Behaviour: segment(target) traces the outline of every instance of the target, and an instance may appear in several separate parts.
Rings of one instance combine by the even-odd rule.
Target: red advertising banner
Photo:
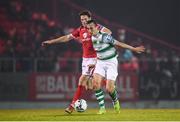
[[[71,73],[67,74],[63,73],[34,73],[30,75],[29,80],[29,86],[30,84],[29,92],[29,96],[30,100],[67,100],[72,99],[74,93],[77,87],[80,74],[75,74]],[[117,91],[118,89],[119,98],[122,100],[137,100],[138,96],[137,95],[138,79],[137,74],[133,73],[124,73],[119,75],[116,81]],[[92,91],[89,90],[84,93],[83,94],[83,98],[90,100],[95,100],[95,96],[93,91]],[[104,98],[109,99],[109,95],[107,93]]]
[[[138,100],[138,74],[134,72],[124,72],[120,74],[117,79],[116,82],[117,92],[118,90],[120,100],[129,100],[133,101],[134,100]]]

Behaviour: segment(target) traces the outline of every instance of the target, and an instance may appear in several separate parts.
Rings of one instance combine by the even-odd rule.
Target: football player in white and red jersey
[[[67,113],[72,113],[74,109],[74,103],[81,95],[84,88],[85,86],[87,89],[87,82],[89,78],[90,74],[89,70],[90,66],[92,66],[96,64],[96,53],[93,47],[92,41],[91,38],[91,34],[88,29],[87,26],[87,21],[91,20],[91,13],[88,11],[83,11],[79,13],[80,19],[82,25],[76,29],[71,33],[67,35],[65,35],[55,39],[49,40],[42,42],[42,46],[49,45],[57,43],[60,43],[67,42],[73,39],[77,39],[81,41],[82,45],[83,52],[82,69],[82,75],[80,76],[78,86],[73,98],[72,102],[71,103],[65,110]],[[103,26],[98,24],[96,26],[99,31],[106,33],[111,34],[111,31]],[[98,104],[101,104],[103,101],[104,103],[104,96],[103,94],[101,100],[100,102],[102,102]],[[97,92],[102,94],[104,93],[100,91],[99,91]]]

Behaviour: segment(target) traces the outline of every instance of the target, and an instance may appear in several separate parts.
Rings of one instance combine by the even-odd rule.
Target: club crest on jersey
[[[90,39],[92,38],[88,37],[88,32],[87,34],[86,32],[82,34],[83,39],[81,40],[84,41],[90,41]]]
[[[83,38],[86,39],[88,35],[87,33],[83,33]]]

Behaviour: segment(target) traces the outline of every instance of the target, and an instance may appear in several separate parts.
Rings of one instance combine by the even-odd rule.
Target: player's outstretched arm
[[[129,49],[137,53],[141,53],[145,51],[145,47],[143,46],[134,47],[124,43],[120,42],[116,40],[115,41],[115,46],[116,44],[119,48],[120,47],[124,48]]]
[[[41,45],[44,46],[50,45],[53,44],[67,42],[69,41],[74,38],[69,34],[69,35],[62,36],[58,38],[50,40],[44,41],[43,41]]]
[[[110,43],[119,47],[129,49],[135,52],[140,53],[145,51],[145,47],[144,46],[134,47],[124,43],[118,41],[114,39],[111,35],[104,33],[102,36],[102,41],[105,43]]]

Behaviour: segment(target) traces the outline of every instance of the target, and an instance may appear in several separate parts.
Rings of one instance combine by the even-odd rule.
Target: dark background
[[[171,43],[178,44],[179,46],[180,36],[180,1],[178,0],[109,0],[111,1],[103,0],[74,0],[71,2],[77,3],[77,4],[82,6],[97,14],[98,15],[102,16],[107,19],[114,22],[121,23],[121,24],[135,29],[139,31],[143,32],[152,36],[154,36]]]
[[[179,13],[180,5],[178,0],[169,0],[167,1],[161,0],[156,1],[154,0],[149,1],[141,0],[82,0],[11,0],[0,0],[0,75],[0,100],[4,101],[9,100],[29,100],[29,93],[37,91],[34,89],[30,89],[35,82],[30,80],[29,79],[33,73],[49,73],[53,75],[55,73],[81,73],[81,62],[82,52],[81,45],[76,41],[71,41],[68,43],[63,43],[42,48],[41,43],[46,40],[54,38],[71,33],[75,28],[80,26],[80,23],[78,13],[86,8],[91,11],[94,18],[101,24],[111,29],[115,38],[120,39],[120,36],[124,38],[125,43],[135,46],[142,44],[146,47],[146,52],[140,55],[126,50],[118,50],[119,56],[119,66],[120,74],[124,73],[130,75],[135,72],[137,78],[139,79],[137,84],[138,86],[136,95],[142,100],[180,100],[180,76],[180,61],[179,54],[180,50],[179,41],[180,37],[179,32],[180,27],[179,20]],[[48,80],[46,80],[44,85],[48,85]]]

